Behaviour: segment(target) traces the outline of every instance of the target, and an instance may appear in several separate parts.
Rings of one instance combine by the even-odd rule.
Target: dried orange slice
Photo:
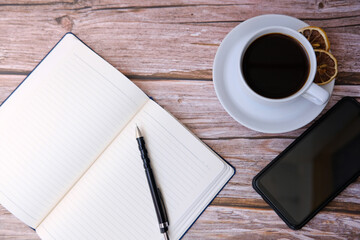
[[[321,49],[327,51],[329,51],[330,47],[330,43],[326,34],[324,30],[318,27],[312,26],[307,26],[309,27],[305,27],[298,30],[298,32],[305,36],[309,42],[310,42],[314,49]]]
[[[323,85],[328,83],[333,80],[336,76],[338,71],[337,70],[337,61],[335,57],[330,53],[326,51],[319,49],[314,49],[317,61],[317,70],[314,81],[316,83],[319,85]]]

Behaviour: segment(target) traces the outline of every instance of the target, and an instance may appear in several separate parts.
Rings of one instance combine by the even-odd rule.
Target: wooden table
[[[137,85],[175,116],[206,143],[236,167],[237,173],[229,183],[201,216],[183,239],[360,239],[360,179],[352,184],[323,210],[300,231],[290,230],[251,187],[252,177],[259,171],[306,129],[310,124],[298,130],[282,134],[265,134],[250,130],[233,120],[222,107],[215,94],[212,79],[212,64],[217,49],[222,40],[230,30],[248,18],[267,13],[274,13],[290,15],[305,21],[309,24],[322,27],[328,33],[333,54],[337,57],[339,64],[339,73],[331,99],[325,111],[332,107],[342,96],[352,96],[360,100],[360,4],[359,0],[341,1],[316,0],[308,1],[226,0],[222,1],[210,0],[156,0],[152,1],[128,0],[119,1],[53,0],[12,1],[0,0],[0,102],[5,99],[67,31],[72,31],[108,61],[127,76]],[[0,239],[39,239],[35,232],[18,220],[0,205]]]

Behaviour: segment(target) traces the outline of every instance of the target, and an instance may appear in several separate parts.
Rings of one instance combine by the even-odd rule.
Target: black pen
[[[166,212],[164,204],[160,190],[157,186],[155,180],[150,164],[150,160],[148,156],[146,148],[144,139],[141,134],[140,130],[137,125],[136,128],[136,138],[144,165],[144,167],[150,190],[155,208],[159,224],[160,230],[164,237],[164,239],[168,240],[169,238],[167,233],[169,224],[168,221]]]

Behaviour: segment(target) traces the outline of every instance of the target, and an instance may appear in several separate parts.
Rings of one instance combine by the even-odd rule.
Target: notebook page
[[[233,171],[228,165],[205,146],[168,113],[150,99],[144,107],[127,126],[54,210],[36,230],[42,239],[135,239],[162,239],[159,230],[157,219],[139,151],[135,137],[135,122],[140,127],[145,139],[151,163],[158,186],[162,191],[170,221],[169,236],[172,240],[179,239],[232,175]],[[212,189],[216,189],[215,193]]]
[[[126,124],[136,112],[148,99],[146,95],[124,76],[83,44],[73,34],[67,34],[45,59],[0,108],[0,203],[27,224],[35,228],[87,169]]]

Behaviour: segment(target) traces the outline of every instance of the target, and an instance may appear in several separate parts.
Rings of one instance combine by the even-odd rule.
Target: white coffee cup
[[[295,93],[291,95],[284,98],[270,98],[260,95],[251,89],[246,82],[243,75],[242,71],[242,67],[239,68],[240,80],[245,91],[255,98],[261,101],[268,103],[275,103],[286,102],[291,101],[299,97],[303,97],[312,102],[318,105],[322,105],[326,103],[330,96],[328,92],[314,83],[313,82],[316,73],[317,65],[315,53],[312,46],[308,40],[301,34],[294,30],[286,27],[276,26],[267,27],[260,30],[249,36],[244,46],[240,51],[240,66],[242,66],[243,56],[250,44],[261,36],[272,33],[278,33],[289,36],[297,40],[304,48],[308,56],[309,64],[309,72],[308,77],[301,89],[300,89]]]

